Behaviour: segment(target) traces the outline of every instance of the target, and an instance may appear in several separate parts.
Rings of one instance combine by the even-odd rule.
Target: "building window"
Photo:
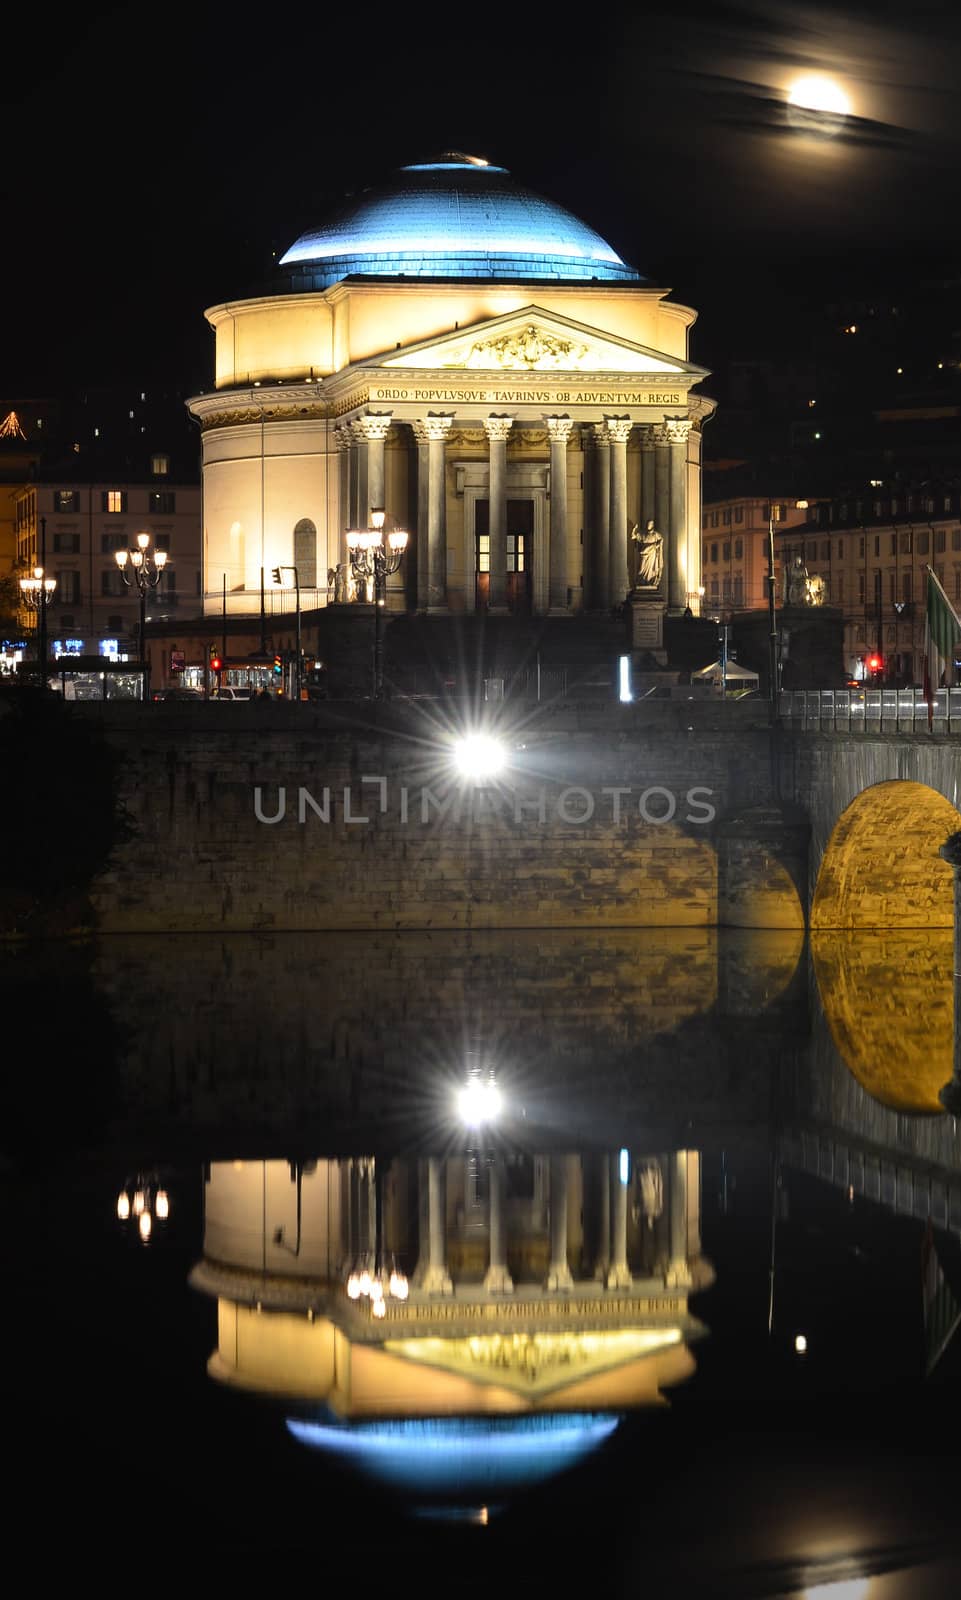
[[[151,470],[154,476],[168,475],[170,467],[170,457],[166,454],[161,453],[152,455],[151,460]]]
[[[122,597],[126,592],[122,575],[119,569],[115,567],[101,570],[101,595],[107,597]]]
[[[935,509],[935,501],[933,496],[928,496],[925,500],[925,510],[929,515],[934,513]]]
[[[863,625],[858,625],[855,630],[855,639],[856,643],[863,643],[865,639],[865,631]]]
[[[874,535],[874,555],[879,557],[880,551],[880,535]]]
[[[961,528],[956,528],[952,530],[951,541],[951,545],[952,551],[961,551]]]
[[[78,553],[80,549],[80,533],[54,533],[53,548],[55,553]]]
[[[722,557],[724,561],[729,561],[731,558],[731,543],[729,539],[723,543]]]
[[[79,512],[80,508],[80,495],[78,490],[56,490],[54,494],[54,510],[61,513]]]
[[[831,549],[831,545],[829,540],[822,541],[821,550],[821,559],[824,561],[830,561]]]
[[[62,604],[79,605],[81,600],[80,585],[80,575],[78,571],[69,570],[65,571],[58,570],[55,574],[57,581],[57,588],[55,592],[55,599]]]
[[[847,503],[842,503],[839,507],[839,520],[844,524],[848,518],[848,507]]]
[[[719,588],[718,578],[713,578],[711,582],[711,597],[712,603],[716,604],[718,600]]]
[[[902,574],[902,599],[905,604],[910,604],[912,599],[912,575],[909,571]]]
[[[912,535],[911,530],[903,530],[900,535],[900,552],[903,554],[910,554],[912,549]]]
[[[723,525],[727,526],[731,524],[731,508],[727,508],[723,511],[722,518]]]
[[[890,505],[890,515],[894,518],[898,517],[899,509],[899,503],[897,498],[892,498]]]
[[[711,524],[714,529],[718,526],[718,512],[716,511],[712,512]]]
[[[711,544],[711,559],[712,563],[716,563],[718,559],[718,545],[716,541]]]
[[[946,494],[943,498],[943,512],[950,512],[952,508],[951,496]]]
[[[889,598],[892,605],[897,599],[897,587],[896,589],[897,575],[892,570],[889,574]]]
[[[169,515],[175,513],[175,492],[171,490],[148,491],[148,508],[151,514]]]
[[[723,599],[726,604],[730,604],[731,598],[731,583],[729,578],[725,577],[723,581]]]
[[[123,533],[103,533],[101,537],[101,553],[106,554],[127,548],[127,536]]]
[[[892,556],[897,554],[897,534],[893,531],[889,537],[889,552]]]
[[[744,519],[744,509],[742,505],[735,508],[734,517],[735,523],[742,523]]]
[[[880,518],[882,513],[883,504],[881,500],[875,500],[873,503],[873,513],[875,517]]]
[[[739,537],[734,540],[734,557],[739,560],[743,558],[743,539]]]
[[[837,545],[837,556],[839,560],[843,559],[843,540],[838,538]]]
[[[929,535],[927,531],[918,532],[917,545],[917,553],[923,555],[929,554]]]
[[[490,573],[490,534],[478,534],[477,539],[477,572]]]
[[[162,533],[154,536],[154,545],[157,551],[169,552],[170,548],[170,535]],[[303,582],[302,576],[300,581]]]
[[[737,608],[743,606],[743,575],[737,574],[734,579],[734,590],[733,592],[734,604]]]
[[[863,558],[865,553],[865,540],[863,535],[859,536],[858,553],[859,557]]]
[[[945,530],[936,530],[934,534],[934,549],[936,553],[944,553],[946,548],[946,534]]]
[[[122,490],[103,490],[101,496],[102,512],[113,514],[119,514],[127,512],[127,492]]]
[[[865,601],[865,575],[861,572],[858,579],[858,597],[859,603],[863,605]]]

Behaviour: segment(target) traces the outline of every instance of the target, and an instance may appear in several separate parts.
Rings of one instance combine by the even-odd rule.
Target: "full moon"
[[[830,136],[840,131],[851,110],[850,98],[835,80],[821,75],[808,75],[795,80],[788,90],[787,107],[788,120],[796,129]]]

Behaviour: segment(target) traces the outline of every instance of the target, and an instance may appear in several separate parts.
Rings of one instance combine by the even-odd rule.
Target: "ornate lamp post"
[[[138,534],[135,548],[115,551],[115,558],[125,585],[128,589],[136,585],[139,592],[140,610],[139,645],[143,684],[142,697],[145,703],[149,697],[149,674],[145,646],[145,624],[146,594],[149,589],[156,589],[160,582],[167,559],[166,552],[150,548],[150,534],[143,532]]]
[[[32,576],[19,579],[22,602],[38,614],[38,650],[39,678],[41,690],[46,689],[48,672],[47,657],[47,606],[57,586],[57,579],[45,576],[43,565],[33,568]]]
[[[378,700],[383,694],[383,673],[382,650],[383,625],[382,614],[385,605],[386,579],[398,570],[409,539],[407,531],[391,531],[384,543],[384,527],[386,514],[383,508],[372,508],[370,515],[370,527],[366,530],[349,530],[346,537],[352,572],[356,580],[367,586],[372,579],[375,613],[373,686],[373,697]]]

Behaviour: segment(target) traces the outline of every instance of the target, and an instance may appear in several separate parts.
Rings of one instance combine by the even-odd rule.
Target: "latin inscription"
[[[553,390],[474,388],[443,389],[437,388],[375,387],[370,390],[370,400],[379,402],[398,401],[469,404],[482,403],[621,405],[675,406],[687,403],[685,391],[623,390],[619,391]]]
[[[508,1301],[469,1303],[447,1300],[431,1300],[429,1304],[408,1303],[400,1306],[391,1301],[388,1306],[388,1316],[391,1321],[457,1321],[464,1320],[501,1321],[539,1320],[554,1317],[562,1318],[565,1322],[590,1317],[602,1318],[616,1315],[622,1320],[627,1314],[680,1316],[686,1312],[686,1301],[678,1296],[660,1298],[613,1298],[606,1300],[522,1303]]]

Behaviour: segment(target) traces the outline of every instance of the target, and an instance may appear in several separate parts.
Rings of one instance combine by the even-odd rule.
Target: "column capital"
[[[560,415],[545,415],[544,419],[550,436],[551,443],[567,444],[574,425],[573,419],[568,415],[562,414]]]
[[[511,430],[515,419],[512,415],[491,413],[488,417],[484,419],[483,425],[489,442],[502,442],[506,441]]]
[[[331,431],[331,437],[336,451],[343,451],[349,448],[352,441],[351,425],[343,422],[334,425]]]
[[[655,425],[651,424],[641,424],[636,426],[636,432],[638,437],[641,450],[653,450],[655,446]]]
[[[689,419],[666,419],[663,425],[666,432],[667,442],[673,445],[686,443],[691,429],[691,423]]]
[[[606,421],[604,422],[596,422],[590,425],[593,431],[596,446],[600,448],[605,448],[609,447],[610,439]]]
[[[378,441],[386,439],[392,422],[392,412],[378,413],[369,412],[356,420],[356,427],[361,436],[369,442]]]
[[[428,442],[436,443],[445,441],[450,431],[454,419],[455,413],[428,413],[426,418],[420,420],[420,425],[426,430]]]
[[[623,417],[609,416],[604,419],[611,442],[622,443],[627,443],[633,426],[631,417]]]
[[[650,426],[655,446],[660,447],[664,447],[672,442],[672,437],[670,431],[670,424],[664,421]]]

